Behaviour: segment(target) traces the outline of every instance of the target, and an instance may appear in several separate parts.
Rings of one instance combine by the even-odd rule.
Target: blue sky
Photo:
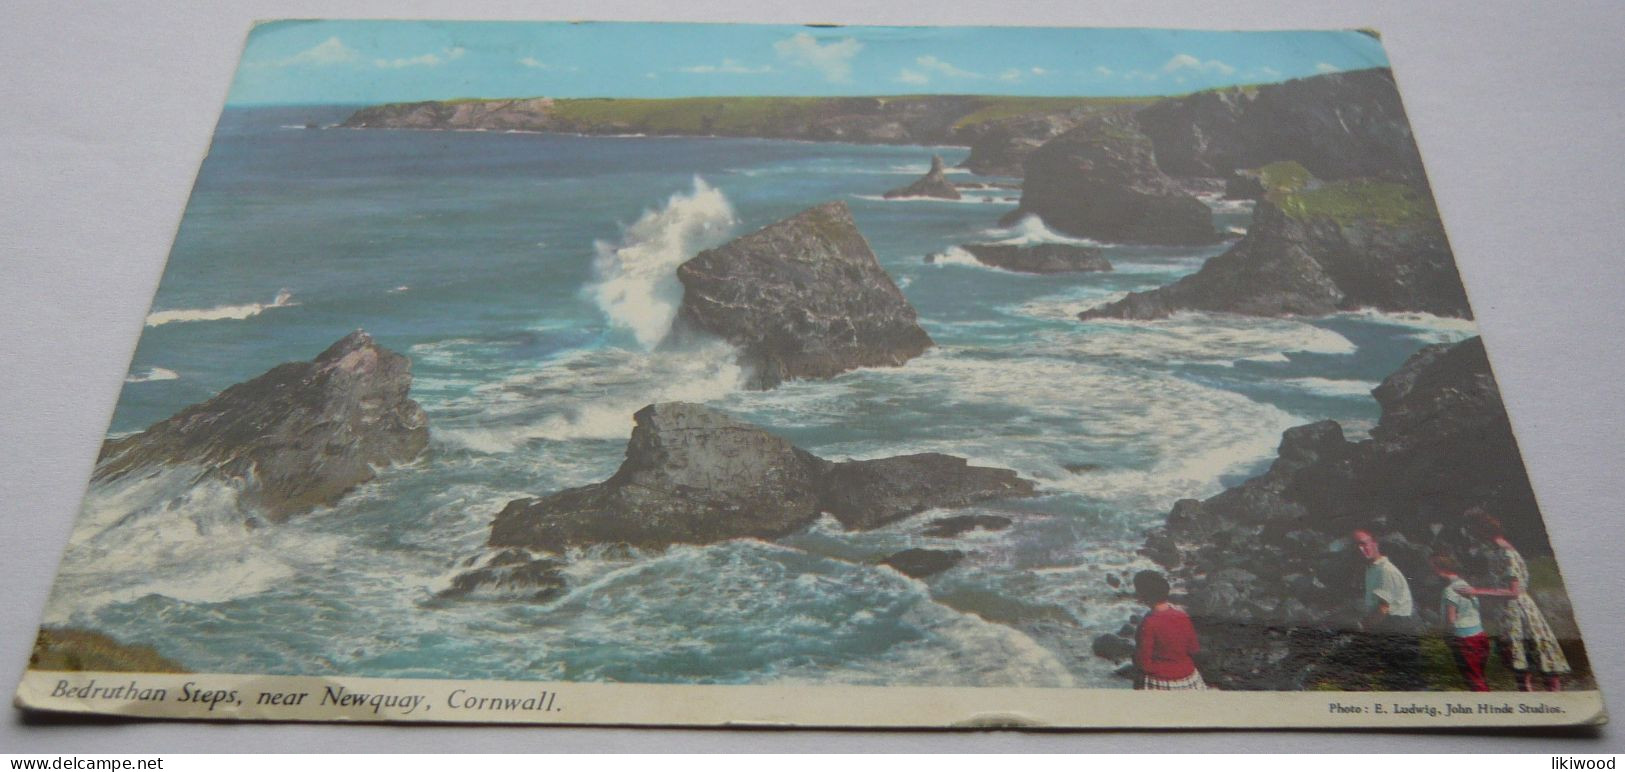
[[[729,95],[859,95],[933,93],[1114,96],[1175,94],[1224,85],[1271,82],[1326,72],[1388,65],[1379,41],[1356,31],[1261,32],[1056,28],[807,27],[803,26],[532,22],[344,21],[271,21],[253,29],[228,98],[229,104],[367,103],[474,97],[659,97]]]

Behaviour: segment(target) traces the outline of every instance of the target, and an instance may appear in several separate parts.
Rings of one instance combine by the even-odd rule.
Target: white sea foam
[[[1356,352],[1357,346],[1346,337],[1334,331],[1292,318],[1266,318],[1188,312],[1155,321],[1093,320],[1075,329],[1048,335],[1045,339],[1075,355],[1127,359],[1137,361],[1230,364],[1240,360],[1277,361],[1287,353],[1308,353],[1332,355],[1347,355]]]
[[[920,163],[918,164],[895,164],[888,167],[884,172],[898,174],[924,175],[929,172],[931,167],[930,163]],[[943,171],[944,175],[969,175],[974,174],[970,170],[951,165],[945,165]]]
[[[882,195],[862,194],[848,194],[853,198],[863,200],[890,203],[927,203],[957,205],[977,205],[1002,204],[1007,206],[1014,202],[1005,202],[996,197],[974,196],[963,196],[959,199],[950,199],[928,196],[916,196],[888,197]]]
[[[595,241],[596,256],[594,264],[597,281],[587,289],[615,326],[630,330],[645,349],[652,348],[665,337],[682,299],[682,288],[675,274],[677,266],[702,250],[720,245],[728,238],[737,222],[734,210],[724,195],[696,176],[691,193],[674,193],[663,207],[645,211],[634,223],[623,227],[621,236],[616,242]]]
[[[1349,380],[1314,377],[1302,377],[1300,378],[1291,378],[1279,381],[1282,385],[1309,393],[1321,396],[1357,398],[1371,400],[1371,392],[1378,384],[1360,380]]]
[[[1422,312],[1387,312],[1369,308],[1344,313],[1337,316],[1408,328],[1411,338],[1426,344],[1445,343],[1455,343],[1479,334],[1478,326],[1474,320],[1439,316]]]
[[[952,246],[935,255],[932,264],[940,266],[951,265],[965,266],[991,270],[1001,270],[982,262],[969,252],[958,246]]]
[[[549,361],[541,368],[477,390],[474,396],[450,402],[446,407],[453,411],[477,410],[473,415],[436,423],[435,440],[482,453],[503,453],[534,440],[624,439],[631,433],[633,413],[650,403],[666,401],[705,402],[720,399],[741,386],[744,372],[735,361],[737,353],[725,343],[715,342],[684,350],[642,352],[614,349],[573,351]]]
[[[988,235],[995,238],[994,243],[1024,245],[1053,243],[1089,246],[1110,246],[1109,244],[1085,238],[1073,238],[1058,233],[1048,228],[1038,216],[1029,214],[1008,228],[996,228],[983,231]]]
[[[729,399],[749,411],[771,412],[780,426],[816,427],[846,424],[856,405],[883,399],[890,414],[928,421],[933,415],[999,415],[1013,405],[1021,406],[1022,416],[993,431],[963,431],[936,437],[858,439],[806,448],[826,458],[868,458],[920,452],[943,452],[968,458],[972,464],[1012,468],[1039,481],[1044,489],[1069,491],[1108,503],[1113,511],[1160,516],[1175,499],[1217,493],[1221,477],[1244,470],[1273,454],[1283,430],[1306,422],[1300,417],[1234,392],[1189,381],[1173,374],[1124,365],[1109,359],[1046,356],[1047,344],[1036,341],[1014,358],[980,358],[973,350],[944,345],[896,370],[859,371],[831,382],[792,385],[766,393],[739,392]],[[1095,458],[1136,459],[1086,474],[1068,473],[1061,464]],[[916,400],[898,400],[897,394],[920,395]]]
[[[158,367],[151,367],[138,372],[132,372],[125,379],[125,383],[140,383],[158,381],[177,380],[180,376],[174,370]]]
[[[256,316],[269,309],[281,308],[299,305],[293,299],[292,293],[286,289],[281,289],[270,303],[254,303],[235,305],[222,305],[204,309],[174,309],[151,312],[147,317],[146,326],[153,327],[171,323],[184,322],[227,320],[241,320]]]
[[[339,554],[338,539],[307,534],[282,526],[248,527],[248,515],[238,505],[238,488],[213,478],[200,480],[198,467],[173,467],[154,473],[92,484],[79,519],[75,525],[46,618],[57,623],[114,602],[126,602],[151,594],[196,602],[219,602],[265,591],[294,576],[322,568]]]
[[[730,681],[745,675],[755,682],[832,684],[1072,686],[1072,675],[1056,657],[1024,634],[933,604],[923,584],[883,568],[814,556],[800,550],[745,539],[704,547],[676,547],[642,560],[605,566],[608,570],[574,586],[546,611],[549,620],[568,620],[568,634],[553,641],[556,647],[595,652],[577,678],[595,680],[653,667],[677,668],[663,674],[680,681]]]

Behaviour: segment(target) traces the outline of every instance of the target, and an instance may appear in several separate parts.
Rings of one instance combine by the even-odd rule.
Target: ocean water
[[[982,267],[956,253],[930,265],[922,257],[970,241],[1066,241],[1034,221],[997,228],[1017,189],[970,190],[965,202],[886,201],[878,195],[925,172],[932,152],[958,163],[966,150],[748,140],[303,129],[342,120],[347,108],[228,108],[203,166],[108,433],[131,433],[284,361],[308,359],[356,327],[413,358],[414,396],[431,416],[431,448],[419,461],[387,470],[331,509],[249,532],[232,516],[234,492],[181,469],[91,489],[61,570],[46,622],[89,626],[208,672],[698,683],[817,683],[1127,687],[1088,648],[1095,635],[1122,627],[1136,605],[1106,581],[1150,565],[1134,551],[1178,498],[1208,496],[1266,467],[1286,427],[1333,417],[1358,438],[1379,416],[1369,390],[1420,346],[1473,335],[1471,322],[1361,311],[1322,319],[1262,319],[1192,314],[1157,322],[1077,322],[1077,310],[1189,274],[1224,247],[1181,249],[1104,245],[1116,272],[1036,277]],[[1017,470],[1040,483],[1040,497],[958,510],[1007,515],[1012,528],[945,539],[920,535],[934,511],[867,533],[845,533],[829,519],[775,544],[747,540],[649,553],[591,550],[571,554],[569,593],[553,601],[434,599],[483,544],[491,518],[509,500],[600,480],[619,466],[635,409],[660,400],[702,401],[781,434],[827,459],[868,458],[931,450]],[[743,390],[727,345],[678,354],[655,349],[681,298],[672,270],[697,251],[834,198],[843,201],[939,346],[902,367],[871,369],[761,392]],[[918,582],[873,562],[909,546],[961,548],[969,557],[950,571]],[[1217,226],[1245,228],[1247,208],[1214,201]]]

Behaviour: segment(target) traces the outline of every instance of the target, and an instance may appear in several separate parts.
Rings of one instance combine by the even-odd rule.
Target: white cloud
[[[919,72],[907,69],[902,69],[895,78],[896,81],[913,85],[923,85],[928,83],[930,79],[927,75]]]
[[[1050,71],[1041,67],[1032,67],[1030,70],[1031,74],[1037,76],[1043,76],[1048,75]]]
[[[1273,67],[1265,66],[1252,71],[1248,77],[1257,78],[1274,79],[1278,79],[1282,78],[1284,74],[1279,70]]]
[[[976,79],[984,77],[981,73],[964,70],[934,56],[927,55],[916,58],[916,64],[924,70],[955,78]]]
[[[1187,54],[1177,54],[1168,60],[1162,67],[1163,72],[1170,73],[1185,71],[1191,71],[1204,74],[1230,75],[1236,73],[1236,68],[1219,60],[1211,60],[1203,61],[1194,56]]]
[[[679,72],[698,74],[760,74],[772,72],[773,68],[767,65],[756,67],[745,65],[733,59],[724,58],[720,65],[705,64],[678,68]]]
[[[578,71],[579,68],[575,66],[568,66],[556,65],[545,62],[531,56],[527,56],[517,60],[518,64],[533,69],[537,69],[549,71],[558,71],[573,72]]]
[[[426,53],[418,56],[387,59],[380,58],[372,61],[376,67],[388,69],[397,69],[416,66],[435,67],[460,58],[466,53],[466,49],[459,47],[452,47],[437,53]]]
[[[1093,70],[1094,74],[1103,77],[1111,77],[1114,73],[1113,69],[1103,66],[1098,66]]]
[[[1330,73],[1343,71],[1341,68],[1326,62],[1320,62],[1315,65],[1316,71],[1320,73]]]
[[[336,35],[312,47],[282,59],[256,62],[254,66],[277,67],[302,66],[328,66],[355,62],[360,59],[360,54],[343,43]]]
[[[1019,81],[1024,77],[1024,73],[1020,69],[1010,68],[1000,73],[998,79],[1009,82],[1014,82]]]
[[[851,80],[852,60],[864,46],[854,38],[849,37],[822,43],[808,33],[802,32],[774,43],[774,50],[780,58],[796,66],[809,67],[820,71],[829,82],[846,82]]]

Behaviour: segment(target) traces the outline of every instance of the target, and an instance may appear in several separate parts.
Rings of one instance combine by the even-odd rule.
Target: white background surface
[[[1376,27],[1382,33],[1599,677],[1616,711],[1625,692],[1625,593],[1620,590],[1622,417],[1625,413],[1625,348],[1620,317],[1625,299],[1625,42],[1625,4],[1610,2],[1340,2],[1336,0],[1113,2],[810,2],[452,2],[447,0],[68,3],[11,0],[0,5],[0,550],[0,693],[10,695],[27,658],[40,611],[198,166],[206,150],[251,20],[289,17],[559,19],[1272,28]],[[780,732],[154,723],[37,723],[9,710],[0,721],[0,752],[101,752],[842,750],[977,751],[1618,751],[1622,731],[1605,729],[1587,736],[1384,733],[978,733]]]

